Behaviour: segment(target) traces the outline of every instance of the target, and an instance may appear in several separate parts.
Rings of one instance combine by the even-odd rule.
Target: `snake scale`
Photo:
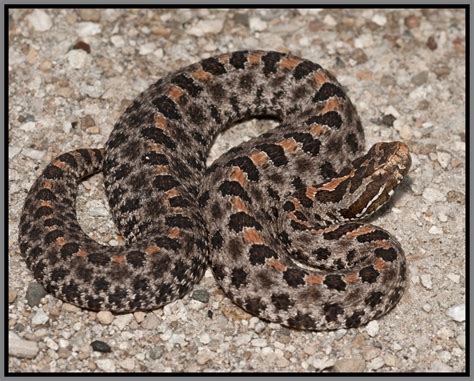
[[[208,58],[163,77],[136,98],[119,119],[103,149],[80,149],[60,155],[47,166],[29,191],[21,217],[19,238],[21,252],[35,277],[48,291],[64,301],[92,310],[109,310],[117,313],[154,309],[184,296],[201,279],[206,268],[210,265],[216,280],[227,296],[237,305],[262,319],[298,329],[321,330],[357,327],[389,311],[402,296],[406,279],[406,261],[400,245],[387,231],[362,221],[386,203],[408,171],[411,163],[407,146],[400,142],[377,143],[365,155],[363,130],[355,108],[333,75],[317,64],[290,54],[270,51],[239,51]],[[125,245],[112,247],[97,243],[83,232],[76,218],[75,201],[79,185],[84,178],[103,171],[106,191],[114,221],[126,241]],[[257,117],[273,118],[280,123],[277,127],[228,151],[207,168],[205,159],[216,136],[234,123]]]

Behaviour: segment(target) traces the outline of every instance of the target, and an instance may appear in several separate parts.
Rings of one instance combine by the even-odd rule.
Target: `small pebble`
[[[112,351],[110,346],[106,343],[102,341],[98,340],[96,340],[92,342],[91,345],[94,351],[105,353],[108,353]]]
[[[337,21],[329,14],[324,17],[323,22],[327,25],[331,27],[333,27],[337,25]]]
[[[456,342],[457,342],[460,348],[465,349],[466,340],[466,336],[464,335],[458,335],[456,338]]]
[[[379,369],[383,367],[385,363],[384,364],[384,359],[381,357],[376,357],[368,363],[368,368],[374,370],[375,370]]]
[[[159,318],[154,314],[152,313],[148,313],[145,318],[141,324],[141,326],[145,329],[153,330],[157,328],[160,324],[161,322]]]
[[[205,290],[194,290],[191,296],[194,299],[199,301],[203,303],[208,303],[210,298],[209,292]]]
[[[52,339],[50,337],[46,337],[44,340],[44,343],[45,341],[47,347],[55,351],[57,351],[59,349],[59,345]]]
[[[13,303],[16,299],[17,295],[16,291],[12,289],[9,289],[8,292],[8,302],[9,304]]]
[[[251,345],[255,347],[263,347],[267,346],[267,342],[266,339],[262,338],[257,338],[251,341]]]
[[[428,232],[433,235],[439,235],[443,233],[443,230],[435,225],[431,227]]]
[[[144,312],[140,311],[137,311],[133,313],[133,315],[138,324],[139,323],[142,323],[144,321],[146,314]]]
[[[372,17],[371,21],[380,26],[385,26],[387,22],[387,19],[385,15],[381,14],[376,14]]]
[[[104,325],[108,325],[111,324],[114,319],[114,315],[109,311],[99,311],[97,314],[97,319],[100,323]]]
[[[392,367],[396,367],[397,365],[397,357],[392,354],[388,353],[384,355],[384,361],[386,365]]]
[[[42,325],[47,323],[49,319],[49,316],[42,310],[44,309],[38,309],[38,310],[33,317],[31,321],[32,325]]]
[[[333,368],[335,372],[344,373],[359,373],[364,371],[365,369],[365,362],[363,359],[353,358],[344,358],[346,359],[341,359],[336,361]]]
[[[110,359],[98,359],[97,361],[96,359],[96,364],[99,369],[106,372],[115,372],[115,368],[116,369],[114,361]]]
[[[462,322],[465,321],[465,304],[459,304],[461,305],[456,305],[451,307],[447,310],[446,314],[454,320],[458,322]]]
[[[432,282],[431,275],[429,274],[424,274],[420,276],[421,283],[426,289],[431,290],[432,288]]]
[[[268,26],[266,22],[257,17],[250,17],[249,20],[249,25],[250,29],[257,32],[266,30]]]
[[[164,348],[162,346],[158,346],[153,348],[152,348],[149,353],[150,358],[154,360],[161,358],[164,352]]]
[[[448,365],[439,360],[435,360],[431,365],[431,367],[430,371],[433,372],[439,373],[444,372],[442,373],[448,372],[452,372],[452,368]]]
[[[46,291],[42,285],[36,282],[31,282],[28,286],[26,293],[26,298],[29,306],[31,307],[39,305],[40,302],[43,297],[46,296],[47,292]]]
[[[123,314],[115,317],[113,321],[113,324],[119,328],[119,330],[123,330],[132,320],[133,319],[133,315],[131,314]]]
[[[88,55],[85,51],[81,50],[70,50],[66,55],[66,57],[70,66],[75,69],[81,69],[90,64],[91,60],[90,55]]]
[[[427,41],[427,47],[431,50],[433,51],[437,49],[438,46],[436,40],[434,36],[430,36]]]
[[[34,29],[39,32],[43,32],[49,30],[52,26],[52,21],[49,15],[44,11],[39,9],[35,9],[32,13],[27,16],[27,19],[30,24],[33,28]]]
[[[316,370],[322,370],[333,367],[335,364],[335,360],[333,359],[329,359],[328,357],[324,357],[326,358],[320,359],[317,358],[313,360],[312,364]]]
[[[91,53],[91,48],[89,44],[83,41],[79,41],[74,44],[73,49],[79,49],[84,51],[89,54]]]
[[[187,33],[197,37],[201,37],[207,34],[217,34],[221,32],[223,28],[224,24],[224,19],[217,19],[211,20],[207,19],[205,20],[200,20],[197,24],[192,27],[188,29]]]
[[[373,337],[377,336],[377,335],[379,331],[379,325],[377,321],[375,320],[373,320],[369,322],[366,327],[366,330],[369,336]]]
[[[12,332],[9,332],[9,343],[8,354],[20,358],[34,358],[38,354],[39,350],[38,344],[36,342],[22,339],[19,336]]]
[[[449,153],[441,151],[437,152],[437,159],[441,167],[445,169],[447,168],[451,160],[451,156]]]
[[[101,27],[99,24],[91,22],[78,22],[76,26],[76,30],[79,36],[82,37],[92,36],[100,33],[101,31]]]
[[[68,303],[64,303],[62,306],[62,309],[67,312],[76,313],[80,312],[81,310],[80,308],[74,305]]]
[[[209,344],[211,340],[209,335],[206,333],[202,334],[199,338],[199,341],[203,344]]]
[[[135,366],[135,362],[134,359],[130,358],[126,358],[128,359],[121,360],[119,365],[124,369],[130,371],[134,370]]]
[[[413,15],[409,15],[411,16],[407,16],[404,20],[405,25],[410,29],[416,28],[419,27],[420,23],[420,19],[417,16]]]
[[[432,203],[446,200],[446,197],[444,193],[437,189],[429,187],[428,187],[424,189],[422,196],[425,200]]]
[[[460,281],[460,275],[455,274],[451,273],[449,273],[446,275],[448,279],[449,279],[453,282],[455,283],[459,283]]]

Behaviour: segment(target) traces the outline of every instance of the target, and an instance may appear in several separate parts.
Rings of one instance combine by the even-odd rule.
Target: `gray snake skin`
[[[365,155],[363,130],[354,106],[333,76],[318,65],[290,54],[268,51],[241,51],[212,57],[165,76],[139,95],[116,123],[104,149],[81,149],[60,155],[46,167],[28,193],[20,223],[20,249],[35,278],[51,293],[62,300],[92,310],[110,310],[116,313],[155,309],[184,296],[200,280],[209,264],[216,280],[227,296],[240,307],[262,319],[298,329],[319,330],[357,327],[389,311],[402,296],[406,277],[405,257],[399,243],[383,229],[361,222],[387,202],[410,168],[410,157],[407,146],[401,142],[377,143]],[[79,183],[86,177],[103,170],[106,191],[114,221],[127,243],[123,246],[113,247],[99,244],[86,235],[76,221],[75,202]],[[273,130],[231,149],[209,167],[204,163],[216,135],[237,122],[256,117],[274,118],[281,123]]]

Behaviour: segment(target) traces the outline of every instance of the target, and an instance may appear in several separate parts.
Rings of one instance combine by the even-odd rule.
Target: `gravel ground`
[[[77,371],[82,372],[199,372],[204,371],[397,372],[465,372],[465,55],[465,19],[463,10],[88,10],[25,10],[11,10],[9,37],[9,113],[9,303],[10,371],[23,372]],[[106,312],[96,313],[80,309],[44,294],[22,261],[17,241],[19,215],[28,189],[41,170],[56,154],[82,147],[102,147],[116,119],[134,97],[163,74],[219,52],[257,48],[289,51],[318,63],[334,72],[359,110],[367,135],[368,145],[378,141],[403,140],[411,147],[413,163],[409,178],[384,213],[374,222],[395,234],[404,247],[409,265],[409,286],[399,305],[387,315],[363,328],[328,332],[300,332],[258,320],[232,304],[218,289],[209,270],[191,294],[157,311],[116,316]],[[91,238],[114,245],[121,241],[111,221],[100,175],[83,184],[78,203],[80,222]],[[259,121],[241,124],[221,136],[212,150],[210,161],[234,145],[271,127],[271,123]]]

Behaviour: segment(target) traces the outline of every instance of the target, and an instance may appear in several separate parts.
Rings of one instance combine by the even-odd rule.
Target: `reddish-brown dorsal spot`
[[[324,107],[321,111],[321,114],[324,114],[331,111],[337,111],[340,109],[341,103],[339,99],[332,98],[332,99],[327,100]]]
[[[235,212],[248,212],[248,210],[245,204],[241,198],[237,196],[233,196],[231,200],[232,207]]]
[[[276,144],[281,146],[284,150],[285,152],[292,153],[296,150],[298,146],[296,142],[293,138],[288,138],[290,139],[285,139],[278,142]]]
[[[169,238],[176,238],[180,236],[181,232],[181,231],[178,227],[174,227],[170,229],[169,228],[168,234],[167,234]]]
[[[317,188],[313,186],[308,186],[305,193],[308,198],[314,201],[315,195],[317,192]]]
[[[175,188],[173,188],[165,192],[166,197],[168,198],[172,198],[178,196],[179,194],[178,190]]]
[[[384,260],[382,258],[378,257],[375,260],[374,264],[374,268],[378,271],[380,272],[384,269],[386,264]]]
[[[66,167],[66,163],[65,163],[57,159],[52,161],[52,165],[53,165],[61,169],[64,169]]]
[[[161,113],[157,113],[154,118],[155,126],[156,128],[163,129],[163,130],[167,128],[167,120]]]
[[[367,234],[372,232],[374,231],[374,227],[367,225],[365,225],[347,233],[347,237],[351,238],[355,238],[361,235]]]
[[[230,54],[226,53],[225,54],[221,54],[221,55],[217,57],[217,60],[221,63],[225,65],[229,63],[230,58]]]
[[[292,70],[302,62],[302,60],[296,57],[291,56],[280,60],[279,64],[280,68],[285,69]]]
[[[89,254],[86,251],[81,248],[77,251],[76,256],[79,257],[85,257]]]
[[[320,276],[322,275],[311,274],[309,275],[307,275],[305,279],[306,279],[306,283],[310,285],[319,285],[323,284],[324,277]]]
[[[41,200],[40,202],[40,206],[45,207],[53,208],[52,207],[52,203],[50,201],[46,200]]]
[[[345,282],[349,284],[354,284],[358,282],[359,278],[357,273],[355,272],[347,274],[344,278]]]
[[[169,98],[176,102],[178,102],[180,98],[184,93],[182,89],[176,86],[172,85],[168,90],[168,94],[167,94]]]
[[[153,169],[156,174],[167,174],[168,172],[168,167],[165,165],[155,165]]]
[[[245,173],[242,171],[240,167],[235,166],[233,167],[232,167],[230,176],[229,177],[231,180],[236,181],[242,186],[244,186],[245,185],[246,177]]]
[[[372,242],[376,247],[377,248],[389,249],[393,247],[393,244],[391,243],[387,240],[377,240],[379,241],[374,241]]]
[[[316,125],[312,125],[309,130],[313,137],[318,137],[322,135],[324,133],[328,131],[328,127],[325,127],[318,124],[314,124]]]
[[[53,182],[50,180],[43,180],[41,186],[42,184],[42,188],[49,189],[51,190],[53,187]]]
[[[244,241],[248,244],[261,244],[264,242],[263,239],[256,229],[254,228],[245,227],[243,230],[243,237]]]
[[[256,166],[260,166],[260,167],[267,163],[268,159],[268,156],[262,151],[256,151],[249,155],[249,156],[252,161]]]
[[[317,70],[313,75],[313,79],[318,86],[321,87],[324,83],[329,82],[329,79],[325,72],[322,70]]]
[[[125,262],[125,256],[123,255],[115,255],[111,257],[111,261],[118,264],[121,264]]]
[[[161,249],[157,246],[148,246],[144,251],[145,253],[149,255],[153,255],[159,252],[160,250]]]
[[[55,241],[58,246],[62,246],[66,244],[66,241],[64,237],[57,237]]]
[[[211,74],[201,69],[199,69],[191,73],[191,76],[195,79],[200,81],[205,82],[210,80],[212,76]]]
[[[248,62],[252,65],[257,65],[261,63],[262,54],[258,52],[253,52],[249,54],[247,58]]]
[[[285,265],[280,261],[272,259],[267,262],[268,265],[278,271],[281,272],[285,271],[287,268],[287,266]]]

